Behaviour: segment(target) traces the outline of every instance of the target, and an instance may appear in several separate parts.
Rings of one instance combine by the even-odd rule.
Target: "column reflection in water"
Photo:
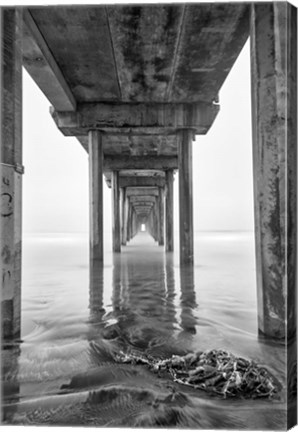
[[[9,424],[13,423],[14,415],[17,411],[17,405],[20,399],[20,384],[18,379],[19,371],[19,360],[21,352],[20,344],[3,344],[1,355],[1,373],[2,377],[1,390],[1,402],[2,406],[1,411],[1,421],[4,423]]]
[[[89,290],[89,304],[90,316],[89,321],[91,325],[88,336],[89,344],[89,361],[91,369],[95,367],[102,367],[106,361],[110,360],[111,356],[110,354],[111,350],[110,346],[106,343],[106,339],[109,339],[105,333],[106,323],[106,310],[104,306],[104,301],[103,297],[104,291],[104,267],[102,262],[94,261],[92,264],[93,268],[90,273]],[[82,383],[84,384],[86,378],[82,378]],[[73,377],[74,380],[79,378]]]
[[[176,311],[174,302],[176,294],[175,291],[175,279],[174,266],[173,253],[167,253],[165,256],[165,275],[166,291],[167,289],[166,296],[166,320],[167,324],[173,332],[177,324]]]
[[[101,322],[102,318],[105,313],[104,305],[103,301],[104,279],[104,271],[103,262],[96,261],[91,264],[92,268],[90,272],[89,291],[89,298],[90,320],[92,323],[96,323]]]
[[[121,254],[113,254],[113,285],[112,302],[113,310],[116,315],[121,311],[121,300],[122,282],[121,267],[122,269],[121,262]]]
[[[183,333],[196,334],[196,327],[197,321],[194,315],[194,311],[197,307],[195,288],[194,279],[194,269],[193,264],[188,264],[180,267],[180,277],[181,295],[180,299],[181,311],[181,322],[180,324],[183,330]]]
[[[176,320],[174,303],[175,291],[173,264],[170,258],[165,263],[165,255],[162,250],[155,247],[144,250],[141,246],[132,246],[114,261],[114,279],[113,310],[118,312],[118,324],[128,345],[141,350],[149,350],[152,354],[166,350],[165,346],[171,344],[170,339],[173,334]]]

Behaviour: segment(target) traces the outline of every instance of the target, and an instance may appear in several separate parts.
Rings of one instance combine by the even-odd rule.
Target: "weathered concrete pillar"
[[[119,187],[119,207],[120,231],[120,245],[122,245],[122,239],[123,221],[124,208],[123,195],[123,188],[121,187]]]
[[[130,238],[130,226],[131,210],[131,205],[129,199],[128,201],[127,218],[127,243],[129,242]]]
[[[102,136],[101,131],[93,130],[89,132],[89,183],[90,205],[90,278],[93,278],[92,274],[97,261],[103,262],[103,184],[103,149]]]
[[[120,198],[119,175],[119,171],[113,171],[112,176],[112,190],[113,196],[112,203],[113,209],[112,213],[113,217],[113,251],[116,252],[120,252],[121,250],[121,241],[120,218]]]
[[[128,199],[126,195],[126,188],[122,188],[122,226],[121,243],[122,245],[126,245],[127,239],[127,227],[128,207]]]
[[[137,227],[136,214],[133,208],[132,215],[132,237],[134,237],[136,235],[137,231]]]
[[[153,205],[150,215],[150,222],[151,230],[151,234],[154,240],[155,240],[155,233],[154,229],[155,231],[154,222],[154,207]]]
[[[159,198],[158,196],[159,202],[159,245],[163,246],[164,244],[164,197],[163,188],[159,187]]]
[[[152,207],[148,216],[146,224],[148,233],[153,237],[152,224],[152,210],[153,212]]]
[[[160,221],[159,204],[159,196],[155,197],[155,207],[154,205],[155,211],[155,232],[156,239],[155,239],[159,244],[160,238],[159,239],[160,234]]]
[[[131,240],[134,236],[133,227],[134,214],[133,207],[131,204],[131,210],[130,225],[130,238]]]
[[[21,308],[21,265],[22,243],[22,176],[23,172],[22,159],[22,8],[0,8],[0,49],[1,55],[0,70],[1,136],[1,271],[1,277],[2,285],[1,292],[2,334],[5,339],[20,336]]]
[[[151,226],[152,236],[155,242],[156,240],[156,206],[154,201],[151,211]]]
[[[166,251],[171,252],[174,248],[174,222],[173,224],[174,219],[173,192],[173,170],[166,170],[166,190],[165,209],[166,217],[165,215],[166,243]]]
[[[148,215],[146,225],[147,232],[153,237],[152,232],[152,206],[151,208]]]
[[[158,211],[158,202],[156,197],[155,196],[155,201],[153,209],[153,220],[154,238],[157,243],[159,239],[159,228]]]
[[[128,209],[127,226],[127,242],[129,242],[131,238],[131,204],[129,200],[128,201]]]
[[[253,154],[256,260],[258,309],[258,324],[260,333],[273,338],[289,338],[294,335],[296,326],[295,312],[296,260],[296,203],[297,133],[296,129],[297,121],[297,56],[296,9],[288,3],[275,2],[263,4],[251,4],[251,72],[252,94]]]
[[[190,130],[184,130],[180,132],[179,153],[179,209],[180,231],[180,264],[186,264],[193,263],[193,193],[192,170],[192,146],[193,132]]]
[[[128,234],[129,226],[129,214],[130,208],[129,199],[126,194],[126,203],[125,201],[126,208],[125,206],[126,210],[125,230],[126,240],[126,244],[129,240]]]

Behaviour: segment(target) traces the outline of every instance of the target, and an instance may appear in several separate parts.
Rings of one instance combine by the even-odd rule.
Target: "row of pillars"
[[[254,181],[256,264],[258,303],[258,324],[260,332],[274,338],[290,338],[296,334],[296,239],[297,140],[297,10],[287,2],[251,3],[251,50],[253,149],[253,173]],[[22,223],[21,211],[22,205],[22,14],[22,8],[0,8],[0,37],[1,61],[0,65],[1,141],[1,274],[2,332],[5,337],[18,336],[20,330]],[[102,168],[103,157],[102,146],[102,134],[98,131],[89,131],[90,182],[90,266],[91,276],[96,262],[103,260],[103,230]],[[180,156],[180,232],[181,256],[188,260],[193,258],[192,220],[191,149],[191,131],[181,131]],[[172,228],[167,225],[166,232]]]
[[[179,144],[179,206],[180,256],[180,265],[193,263],[193,197],[192,174],[192,142],[194,136],[192,130],[184,130],[179,133],[180,137]],[[97,130],[90,130],[89,135],[90,195],[90,258],[94,261],[103,261],[104,252],[103,227],[103,154],[102,133]],[[173,169],[165,170],[165,188],[158,187],[159,193],[153,204],[147,220],[148,231],[160,246],[165,244],[166,251],[171,252],[174,248],[174,205],[173,186],[174,176]],[[123,245],[133,238],[140,228],[140,221],[127,194],[126,189],[119,186],[119,171],[112,171],[112,210],[113,252],[120,252]]]
[[[173,205],[173,196],[170,196],[168,190],[172,190],[166,186],[166,188],[158,187],[158,196],[154,197],[154,203],[153,203],[147,220],[143,219],[143,222],[147,223],[148,227],[148,231],[154,239],[160,246],[164,246],[165,242],[165,234],[164,236],[165,225],[171,224],[173,217],[173,207],[170,209],[168,205],[165,219],[165,200],[168,201],[169,200]],[[173,251],[173,231],[167,230],[168,237],[166,237],[166,251]],[[174,170],[169,170],[172,175]],[[171,177],[173,182],[173,174]]]
[[[127,195],[127,188],[119,188],[119,171],[114,171],[112,174],[112,190],[113,198],[112,202],[113,232],[113,252],[121,252],[121,245],[125,246],[136,234],[139,230],[140,223]]]

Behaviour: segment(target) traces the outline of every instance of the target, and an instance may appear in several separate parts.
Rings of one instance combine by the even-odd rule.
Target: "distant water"
[[[195,234],[195,266],[183,270],[179,269],[178,242],[176,238],[174,254],[165,254],[163,248],[157,245],[147,233],[140,233],[124,248],[122,253],[112,256],[110,240],[106,239],[104,269],[97,268],[96,278],[89,285],[88,260],[88,236],[52,234],[25,236],[23,261],[22,336],[23,343],[3,351],[4,383],[3,413],[6,424],[119,426],[196,428],[207,429],[285,429],[285,391],[281,391],[278,400],[236,401],[218,399],[158,377],[141,366],[115,364],[112,355],[120,350],[149,354],[163,358],[192,351],[212,349],[225,349],[265,365],[285,387],[285,348],[257,340],[256,291],[253,233],[213,232]]]

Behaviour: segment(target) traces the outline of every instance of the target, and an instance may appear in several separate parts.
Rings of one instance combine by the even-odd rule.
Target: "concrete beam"
[[[147,156],[143,157],[133,156],[105,156],[104,161],[104,170],[106,171],[134,169],[139,169],[149,170],[153,169],[157,170],[178,169],[178,156]]]
[[[140,177],[120,177],[120,187],[164,187],[165,185],[165,178],[160,178]]]
[[[1,304],[2,338],[7,339],[20,337],[21,317],[21,281],[22,241],[22,175],[23,171],[22,160],[22,37],[22,8],[4,8],[0,7],[0,106],[1,178],[1,224],[0,228],[1,240]]]
[[[142,202],[151,203],[155,203],[155,195],[132,195],[130,196],[129,197],[129,202],[132,203],[138,203]]]
[[[76,101],[56,61],[45,40],[28,9],[24,9],[23,15],[24,23],[23,41],[22,45],[23,49],[23,65],[53,106],[60,111],[76,111]]]
[[[78,104],[76,112],[62,112],[51,108],[51,114],[57,126],[64,135],[69,136],[77,136],[86,135],[89,130],[100,130],[114,134],[118,133],[123,134],[128,133],[158,135],[173,133],[180,129],[193,129],[196,134],[206,134],[213,123],[219,110],[219,106],[212,103],[197,103],[189,104],[153,103],[132,103],[126,104],[120,103],[116,104],[102,103],[86,103]]]
[[[151,210],[153,206],[139,205],[135,205],[134,203],[133,207],[135,211],[145,211],[145,209],[148,214]]]
[[[234,64],[249,35],[249,8],[246,2],[226,2],[194,3],[190,2],[185,6],[184,21],[184,27],[179,46],[177,47],[176,66],[171,83],[169,95],[170,100],[185,100],[189,102],[196,100],[216,100],[221,87]]]
[[[153,206],[150,207],[146,206],[133,206],[134,211],[138,214],[140,213],[144,213],[149,214],[151,211]]]
[[[130,179],[139,178],[145,178],[156,179],[165,178],[165,172],[161,170],[154,170],[150,169],[146,170],[142,169],[127,169],[122,170],[119,170],[119,174],[120,178],[132,178]],[[107,179],[111,179],[111,172],[106,172],[105,175],[106,175]]]
[[[120,170],[120,177],[141,177],[160,178],[165,178],[165,172],[161,170],[145,170],[141,169],[139,170],[133,169],[135,170]],[[164,155],[160,155],[158,156],[162,156]],[[177,154],[178,156],[178,151]]]
[[[122,176],[120,170],[119,175],[119,184],[121,188],[130,187],[164,187],[165,185],[165,178],[163,177],[155,177],[133,176],[132,175],[126,176]],[[111,187],[111,172],[105,173],[106,182],[107,186]]]
[[[150,212],[152,207],[148,206],[150,207],[146,206],[133,206],[134,209],[137,214],[141,212],[143,213],[145,211],[148,215],[149,213]]]
[[[255,205],[255,233],[258,307],[258,324],[260,333],[276,339],[288,339],[294,336],[296,331],[296,250],[297,198],[296,194],[297,156],[297,10],[288,3],[278,2],[251,4],[251,65],[253,144],[254,199]]]
[[[180,4],[138,5],[138,9],[119,5],[108,8],[111,33],[113,38],[115,54],[117,60],[118,72],[122,95],[125,100],[143,101],[149,98],[162,102],[166,100],[173,102],[178,101],[192,102],[196,100],[212,100],[219,91],[248,36],[249,30],[249,22],[248,7],[246,3],[211,2],[207,3],[197,2]],[[130,65],[130,74],[126,71]],[[132,25],[137,22],[137,27]]]
[[[103,138],[103,150],[105,155],[126,155],[137,156],[160,155],[158,156],[167,155],[178,155],[178,136],[176,132],[169,135],[154,135],[142,134],[134,135],[130,133],[124,134],[122,129],[121,134],[114,134],[106,133]],[[87,136],[77,136],[77,138],[87,152],[88,150],[88,140]]]
[[[148,207],[152,208],[153,207],[155,203],[154,202],[146,201],[130,201],[131,205],[135,208],[139,206]]]
[[[158,196],[158,188],[152,187],[127,187],[127,196],[130,197],[131,195],[136,196],[142,196],[146,197],[150,195],[153,196]]]
[[[96,5],[31,7],[29,10],[68,82],[77,101],[86,102],[103,101],[112,102],[184,102],[188,104],[193,102],[214,100],[246,41],[249,31],[248,4],[244,2],[236,3],[198,3],[189,4],[127,5],[109,5],[101,8]]]

